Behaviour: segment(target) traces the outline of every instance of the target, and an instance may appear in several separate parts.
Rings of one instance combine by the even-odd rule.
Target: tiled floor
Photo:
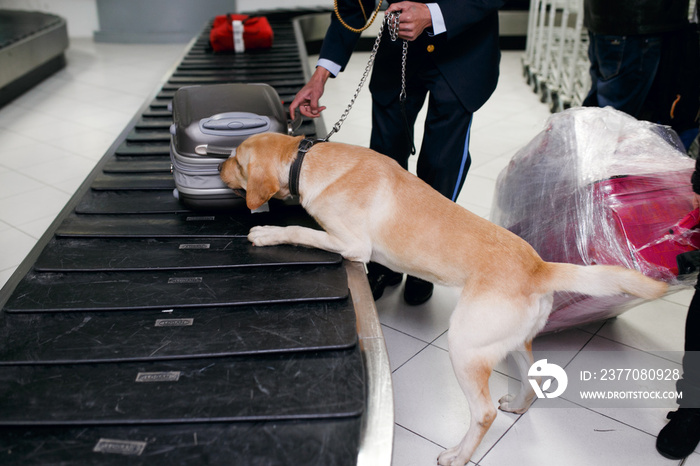
[[[68,67],[0,110],[0,285],[5,282],[100,158],[184,51],[184,45],[97,45],[88,40],[73,40],[67,53]],[[395,400],[395,466],[432,465],[441,450],[459,442],[469,419],[468,408],[451,369],[446,346],[448,319],[457,298],[457,291],[438,287],[432,300],[418,308],[403,305],[400,288],[389,290],[377,304],[392,365]],[[585,466],[604,463],[620,465],[675,465],[680,463],[663,459],[654,449],[655,436],[665,422],[666,409],[597,409],[581,407],[562,397],[557,408],[539,408],[537,403],[523,416],[501,413],[472,459],[478,465],[557,466]],[[497,175],[517,149],[525,144],[541,130],[549,113],[523,81],[519,52],[504,52],[499,87],[488,103],[475,116],[471,149],[474,162],[458,202],[483,217],[488,215]],[[616,319],[538,338],[535,342],[536,358],[559,358],[564,350],[575,359],[592,351],[618,349],[645,352],[682,350],[684,319],[692,291],[684,290],[666,298],[636,307]],[[367,54],[357,54],[343,76],[329,82],[323,103],[329,107],[324,120],[329,128],[345,108],[365,66]],[[367,145],[369,138],[369,93],[365,89],[335,140]],[[503,364],[490,380],[494,402],[509,390],[508,368]],[[696,452],[684,464],[700,466],[700,456]]]

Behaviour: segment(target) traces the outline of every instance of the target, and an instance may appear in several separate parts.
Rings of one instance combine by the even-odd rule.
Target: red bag
[[[238,53],[248,50],[268,49],[272,47],[273,39],[274,34],[267,18],[263,16],[254,16],[229,14],[216,16],[210,34],[210,44],[215,52],[229,52],[234,51]]]
[[[676,255],[700,248],[700,231],[694,229],[700,222],[699,212],[692,207],[692,189],[690,183],[691,170],[658,175],[617,177],[598,183],[595,188],[605,193],[600,197],[610,210],[617,228],[617,236],[622,243],[627,245],[633,261],[644,274],[661,280],[670,280],[679,273]],[[617,263],[613,257],[603,263]],[[597,254],[592,252],[593,258]]]

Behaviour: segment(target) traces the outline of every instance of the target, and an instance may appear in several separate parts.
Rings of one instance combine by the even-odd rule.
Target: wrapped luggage
[[[514,156],[509,165],[500,173],[490,219],[517,234],[530,243],[545,260],[589,265],[602,264],[618,265],[638,270],[648,276],[676,285],[695,283],[678,277],[677,254],[700,248],[700,234],[695,227],[700,220],[700,214],[693,206],[691,179],[695,162],[686,155],[676,134],[669,128],[638,120],[611,108],[575,108],[553,115],[548,121],[544,130]],[[555,295],[554,308],[544,332],[553,331],[614,316],[636,304],[630,297],[597,298],[560,293]]]

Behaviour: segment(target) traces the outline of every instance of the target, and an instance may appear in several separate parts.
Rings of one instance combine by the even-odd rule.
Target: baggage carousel
[[[65,66],[65,59],[64,52],[68,47],[67,22],[61,17],[41,12],[0,9],[0,107]]]
[[[303,34],[297,20],[311,10],[259,12],[269,18],[276,38],[272,50],[241,54],[213,54],[208,48],[208,26],[190,43],[180,61],[120,135],[0,293],[0,465],[57,464],[244,465],[390,465],[393,436],[393,404],[389,364],[383,337],[362,265],[325,251],[287,246],[254,249],[245,238],[251,226],[261,224],[317,226],[298,205],[271,201],[269,213],[253,213],[243,207],[226,211],[190,211],[174,198],[169,153],[171,114],[168,103],[181,86],[237,82],[263,82],[275,87],[286,107],[309,77]],[[325,135],[322,122],[307,120],[296,132],[312,137]]]

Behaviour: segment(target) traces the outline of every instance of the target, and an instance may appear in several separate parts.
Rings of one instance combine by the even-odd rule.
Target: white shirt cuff
[[[433,31],[433,35],[437,35],[446,32],[446,28],[444,18],[441,12],[440,6],[436,3],[428,3],[426,4],[429,9],[431,14]]]
[[[341,70],[341,66],[327,59],[319,59],[316,66],[320,66],[328,70],[334,77],[338,75],[339,74]]]

